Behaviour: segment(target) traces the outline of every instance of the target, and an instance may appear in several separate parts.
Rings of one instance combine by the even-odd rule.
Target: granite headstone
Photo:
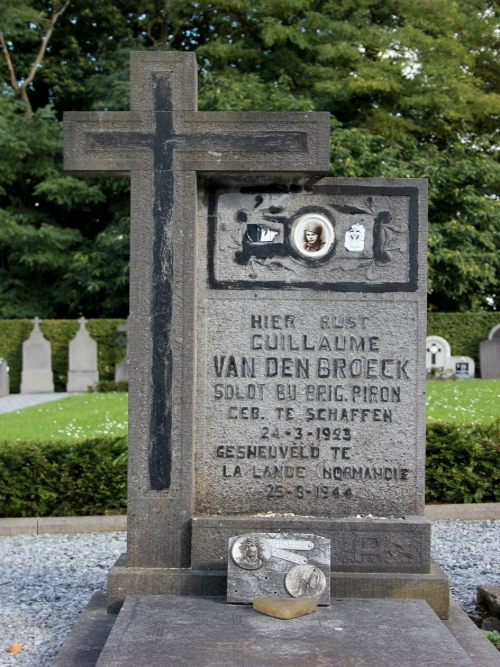
[[[123,325],[117,325],[116,329],[121,335],[116,341],[125,346],[125,357],[119,362],[115,364],[115,373],[114,378],[116,383],[121,382],[128,382],[128,366],[129,362],[128,339],[128,324]]]
[[[0,358],[0,397],[8,395],[10,393],[9,370],[8,364],[6,359]]]
[[[79,321],[79,329],[74,337],[69,344],[69,365],[67,387],[67,392],[83,393],[87,392],[89,387],[96,385],[99,379],[97,352],[97,342],[92,338],[87,330],[86,325],[87,320],[82,317]]]
[[[24,394],[39,393],[54,393],[53,375],[51,361],[51,344],[44,336],[40,329],[40,319],[35,316],[33,329],[29,337],[22,345],[22,365],[21,386],[20,393]]]
[[[491,329],[487,341],[482,341],[480,344],[480,362],[481,378],[486,379],[491,379],[500,378],[500,325],[497,325]]]
[[[209,113],[196,111],[196,60],[190,53],[131,53],[131,112],[65,113],[65,168],[81,175],[131,174],[131,285],[129,331],[130,408],[129,417],[128,553],[109,574],[109,605],[115,610],[127,594],[225,594],[228,538],[245,533],[312,533],[332,540],[332,569],[339,573],[410,573],[429,592],[429,581],[443,583],[430,572],[430,524],[424,519],[426,276],[426,182],[418,179],[361,179],[321,178],[328,170],[329,116],[324,113]],[[365,579],[350,593],[364,598]],[[385,577],[387,592],[398,586]]]

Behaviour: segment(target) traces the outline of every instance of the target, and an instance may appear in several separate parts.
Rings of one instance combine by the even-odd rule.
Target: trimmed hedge
[[[127,437],[101,436],[71,443],[64,441],[26,442],[0,442],[0,517],[63,516],[121,514],[126,512],[127,502],[126,484],[127,474]]]
[[[98,342],[98,367],[100,380],[107,381],[114,381],[114,365],[125,357],[125,346],[117,342],[125,336],[116,331],[116,326],[120,324],[126,324],[126,320],[120,319],[92,319],[87,321],[87,329],[91,336]],[[18,393],[20,389],[22,362],[22,344],[29,336],[33,328],[33,320],[0,320],[0,356],[6,359],[9,365],[10,385],[10,393]],[[40,328],[44,335],[52,343],[52,366],[56,391],[66,391],[68,364],[68,348],[70,340],[74,337],[79,327],[78,320],[42,320]]]
[[[500,313],[492,312],[464,313],[438,313],[428,312],[427,334],[443,336],[450,344],[453,356],[470,356],[479,364],[479,345],[481,341],[487,340],[489,332],[496,324],[500,324]],[[116,325],[127,323],[122,319],[90,319],[86,325],[90,334],[98,343],[98,366],[100,381],[114,381],[114,366],[125,357],[125,346],[119,343],[125,337],[116,331]],[[29,336],[33,327],[32,320],[0,320],[0,357],[6,358],[10,369],[10,393],[18,393],[20,389],[22,362],[22,344]],[[69,341],[74,337],[79,326],[77,320],[42,320],[41,329],[45,336],[52,344],[52,364],[56,391],[65,391],[67,379]]]
[[[488,339],[489,332],[495,325],[500,324],[500,312],[450,313],[428,312],[427,329],[427,335],[438,335],[446,339],[450,343],[452,355],[459,356],[469,356],[479,363],[479,346],[481,342]]]
[[[0,442],[0,517],[69,516],[125,513],[127,504],[126,492],[127,438],[102,436],[72,443],[64,442]],[[500,423],[477,425],[434,422],[427,425],[427,465],[426,502],[457,503],[500,501]]]
[[[460,424],[441,422],[431,422],[427,424],[426,470],[426,502],[459,503],[500,502],[500,420],[490,424]]]

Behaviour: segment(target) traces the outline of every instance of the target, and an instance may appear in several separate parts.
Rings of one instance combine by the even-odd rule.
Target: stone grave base
[[[334,665],[338,667],[379,667],[384,664],[402,667],[495,667],[500,666],[500,654],[453,601],[451,619],[442,623],[423,600],[334,599],[330,607],[323,607],[313,614],[292,620],[281,620],[260,614],[247,605],[227,605],[224,598],[198,598],[183,596],[132,596],[127,598],[119,615],[106,615],[104,594],[96,593],[53,662],[52,667],[156,667],[172,665],[179,667],[234,667],[239,664],[246,667],[322,665]]]
[[[310,533],[330,539],[331,555],[331,570],[341,572],[371,572],[430,573],[431,522],[423,516],[407,516],[402,518],[332,518],[265,516],[199,516],[192,519],[192,538],[191,567],[195,570],[226,570],[228,565],[227,555],[229,538],[247,533]]]
[[[117,613],[126,597],[132,595],[226,596],[227,586],[227,575],[225,571],[199,571],[188,569],[145,568],[127,567],[127,554],[122,554],[110,571],[108,578],[108,610],[112,613]],[[414,599],[425,600],[440,618],[447,619],[449,615],[449,589],[447,576],[437,564],[432,563],[430,574],[394,573],[359,573],[331,572],[331,597]]]

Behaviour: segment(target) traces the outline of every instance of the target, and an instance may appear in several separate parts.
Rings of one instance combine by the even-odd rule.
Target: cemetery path
[[[16,411],[20,409],[44,403],[58,400],[69,397],[71,394],[64,392],[60,392],[56,393],[30,394],[11,394],[0,398],[0,414]]]

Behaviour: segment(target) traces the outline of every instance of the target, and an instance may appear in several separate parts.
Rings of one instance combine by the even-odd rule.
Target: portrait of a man
[[[319,224],[309,223],[304,230],[304,238],[303,247],[306,251],[311,252],[317,252],[321,250],[325,244],[325,241],[322,240],[323,226]]]

